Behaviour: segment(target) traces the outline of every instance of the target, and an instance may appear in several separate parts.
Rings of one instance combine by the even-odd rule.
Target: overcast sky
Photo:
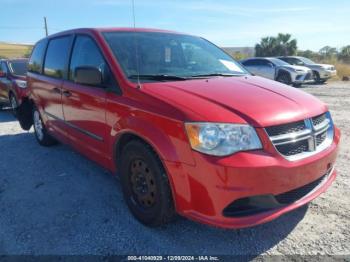
[[[350,0],[282,0],[201,0],[135,0],[136,26],[141,27],[168,29],[201,36],[206,38],[220,46],[234,47],[243,46],[253,46],[259,41],[261,37],[275,35],[280,32],[285,33],[291,33],[298,41],[298,47],[303,50],[308,49],[316,51],[326,45],[340,47],[350,44]],[[43,21],[43,16],[47,16],[48,21],[49,33],[53,33],[67,29],[82,27],[129,27],[133,25],[132,18],[132,0],[30,0],[0,0],[0,41],[24,43],[33,43],[44,36]]]

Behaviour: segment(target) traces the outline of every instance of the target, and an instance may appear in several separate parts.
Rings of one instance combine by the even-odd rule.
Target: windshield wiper
[[[188,78],[174,75],[158,74],[142,74],[140,75],[132,75],[128,76],[128,78],[133,79],[137,79],[154,80],[164,81],[169,80],[188,80]]]
[[[222,73],[210,73],[208,74],[203,74],[193,75],[190,77],[204,77],[219,76],[228,77],[237,76],[241,76],[245,74],[238,74]]]

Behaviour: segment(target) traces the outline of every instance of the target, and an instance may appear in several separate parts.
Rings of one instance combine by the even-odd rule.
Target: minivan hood
[[[313,96],[292,87],[282,84],[278,82],[255,76],[240,76],[238,77],[218,77],[206,79],[170,82],[144,83],[142,88],[143,92],[147,93],[171,104],[182,110],[191,110],[195,115],[200,116],[193,119],[187,119],[184,121],[233,122],[231,121],[246,122],[257,127],[263,127],[281,124],[300,120],[321,114],[327,110],[326,105]]]

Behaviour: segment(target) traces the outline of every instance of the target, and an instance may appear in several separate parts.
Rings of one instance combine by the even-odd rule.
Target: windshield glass
[[[291,65],[282,60],[275,58],[269,58],[267,59],[276,65],[281,66],[289,66]]]
[[[314,64],[316,63],[311,60],[307,58],[303,57],[298,57],[298,59],[299,59],[306,64]]]
[[[9,68],[12,74],[21,76],[25,76],[27,73],[27,62],[25,61],[10,61],[9,64]]]
[[[192,36],[177,34],[149,32],[106,32],[104,36],[127,77],[131,80],[135,82],[135,75],[148,76],[152,75],[173,76],[188,78],[192,77],[217,74],[228,75],[244,75],[248,73],[240,64],[216,46],[201,38]]]

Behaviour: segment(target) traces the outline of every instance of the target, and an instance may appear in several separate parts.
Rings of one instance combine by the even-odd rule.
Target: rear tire
[[[291,85],[292,83],[291,77],[290,77],[289,73],[285,72],[281,72],[281,74],[280,72],[276,80],[279,82],[280,82],[287,85]]]
[[[163,166],[159,158],[151,147],[141,141],[133,140],[126,145],[122,151],[120,164],[121,176],[121,181],[124,197],[129,208],[129,209],[136,219],[146,226],[154,227],[163,225],[173,220],[176,214],[173,202],[172,194],[167,175]]]
[[[48,134],[46,127],[45,127],[39,112],[37,108],[35,106],[32,113],[33,117],[33,119],[34,133],[37,140],[40,145],[45,146],[51,146],[57,144],[57,142],[53,137]]]

